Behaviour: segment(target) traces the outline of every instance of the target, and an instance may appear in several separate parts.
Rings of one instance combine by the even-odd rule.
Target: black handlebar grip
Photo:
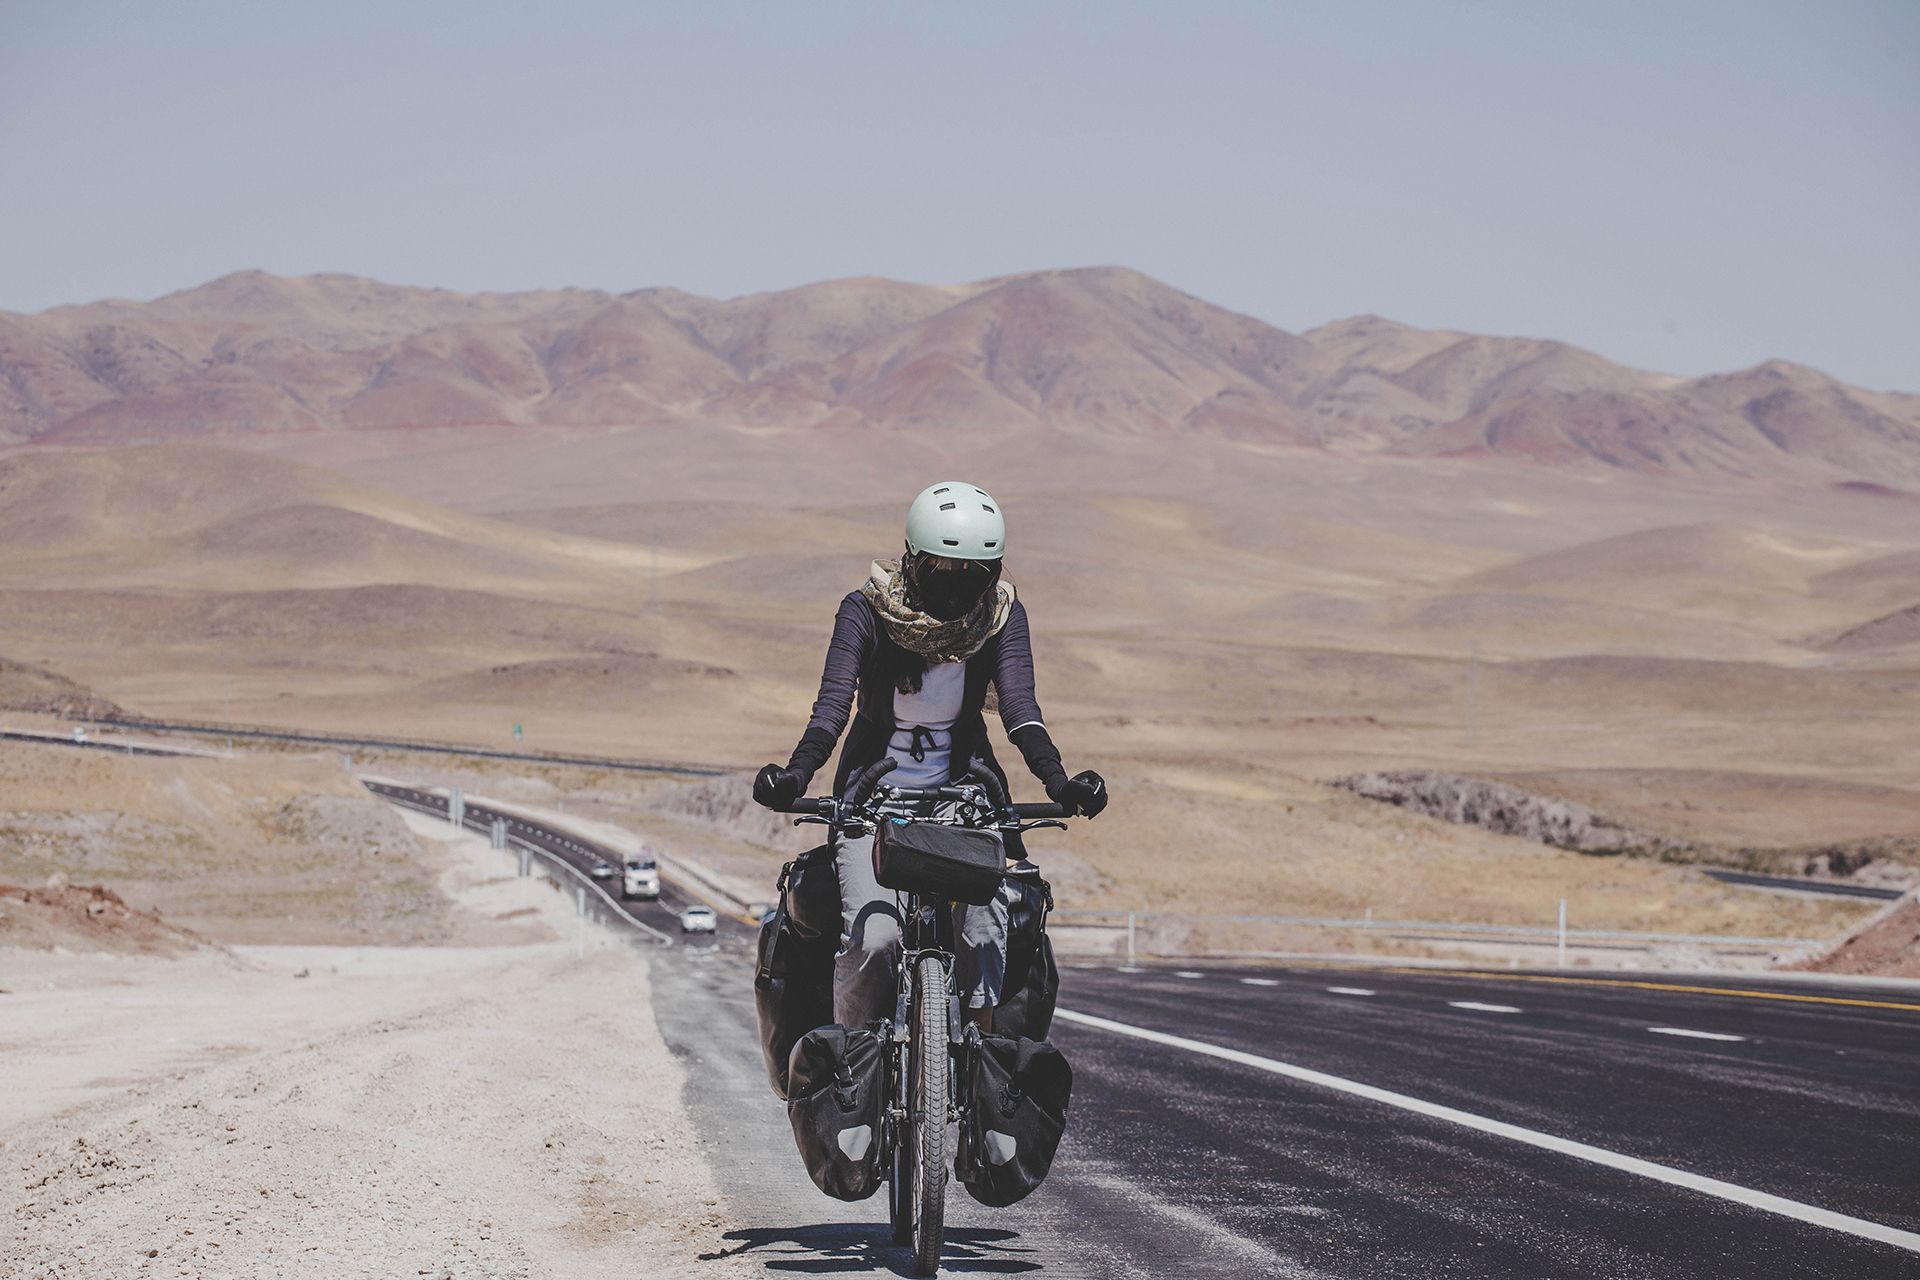
[[[848,791],[847,799],[850,806],[856,808],[863,807],[884,775],[897,767],[897,760],[889,756],[875,763],[857,775]]]
[[[797,799],[779,812],[792,814],[831,817],[831,799],[802,797]]]
[[[1057,803],[1050,802],[1012,804],[1010,808],[1015,817],[1022,819],[1062,819],[1075,816],[1074,812]]]
[[[966,777],[978,784],[987,792],[988,799],[997,811],[1003,810],[1008,806],[1009,798],[999,779],[983,763],[977,762],[968,771]]]

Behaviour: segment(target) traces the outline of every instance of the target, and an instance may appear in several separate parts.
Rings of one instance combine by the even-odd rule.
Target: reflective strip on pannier
[[[983,1037],[971,1054],[967,1114],[961,1127],[954,1171],[977,1202],[996,1207],[1011,1205],[1031,1194],[1046,1177],[1064,1131],[1073,1075],[1064,1057],[1049,1043],[994,1035]]]
[[[872,1031],[831,1024],[807,1032],[794,1047],[788,1071],[791,1094],[787,1109],[795,1140],[812,1180],[826,1195],[857,1202],[873,1194],[882,1181],[879,1135],[884,1105],[885,1067],[881,1044]]]

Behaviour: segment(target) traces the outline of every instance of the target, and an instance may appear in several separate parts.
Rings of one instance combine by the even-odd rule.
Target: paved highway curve
[[[529,847],[553,861],[566,864],[578,873],[578,879],[596,885],[619,905],[612,907],[590,895],[589,908],[610,922],[636,925],[656,940],[677,941],[702,949],[752,936],[746,925],[719,910],[717,935],[681,935],[680,914],[688,905],[707,904],[704,898],[691,894],[663,875],[659,900],[623,899],[619,876],[605,882],[591,880],[590,866],[601,857],[619,867],[626,851],[606,847],[568,832],[532,822],[519,815],[495,810],[468,797],[464,802],[464,827],[481,834],[489,833],[496,818],[505,819],[509,841]],[[447,796],[429,790],[381,782],[363,781],[367,789],[389,801],[444,820],[447,814]]]
[[[1101,1277],[1920,1277],[1920,991],[1666,977],[1162,965],[1131,972],[1101,964],[1064,970],[1064,1017],[1052,1035],[1077,1072],[1070,1132],[1047,1188],[1013,1210],[984,1211],[955,1189],[946,1271]],[[821,1274],[904,1273],[905,1253],[887,1244],[881,1197],[850,1206],[824,1198],[809,1185],[760,1066],[751,1007],[749,929],[726,919],[714,946],[664,952],[655,970],[655,1017],[689,1069],[689,1099],[737,1212],[753,1224],[716,1241],[710,1254],[749,1253],[774,1270]],[[575,844],[581,867],[598,850],[516,818],[515,837]],[[1733,1191],[1702,1191],[1647,1175],[1650,1169]],[[675,892],[654,909],[668,929],[681,901]],[[492,815],[469,802],[471,824],[484,830]],[[1594,1148],[1613,1164],[1568,1153]]]

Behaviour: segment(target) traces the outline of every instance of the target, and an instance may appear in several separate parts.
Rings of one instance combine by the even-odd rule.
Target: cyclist
[[[982,766],[1007,785],[987,738],[983,715],[992,685],[1003,727],[1052,801],[1090,818],[1106,807],[1109,789],[1096,772],[1067,775],[1036,703],[1027,616],[1012,584],[1001,576],[1007,531],[998,503],[974,484],[949,480],[919,493],[908,511],[903,557],[873,562],[868,581],[841,601],[810,721],[785,767],[769,763],[756,776],[753,791],[757,803],[782,809],[801,796],[852,720],[834,777],[833,794],[842,794],[850,775],[891,754],[900,764],[885,780],[900,787],[941,787]],[[835,832],[834,856],[842,904],[842,929],[834,976],[834,1020],[855,1028],[893,1012],[901,923],[894,895],[877,884],[872,864],[872,837],[844,838]],[[957,988],[972,1020],[987,1027],[1000,997],[1007,945],[1008,888],[989,905],[956,907]]]

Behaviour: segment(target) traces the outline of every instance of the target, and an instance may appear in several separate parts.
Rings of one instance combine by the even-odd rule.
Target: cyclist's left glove
[[[1073,813],[1090,818],[1097,816],[1108,805],[1109,791],[1101,775],[1093,771],[1083,771],[1048,788],[1050,798]]]

